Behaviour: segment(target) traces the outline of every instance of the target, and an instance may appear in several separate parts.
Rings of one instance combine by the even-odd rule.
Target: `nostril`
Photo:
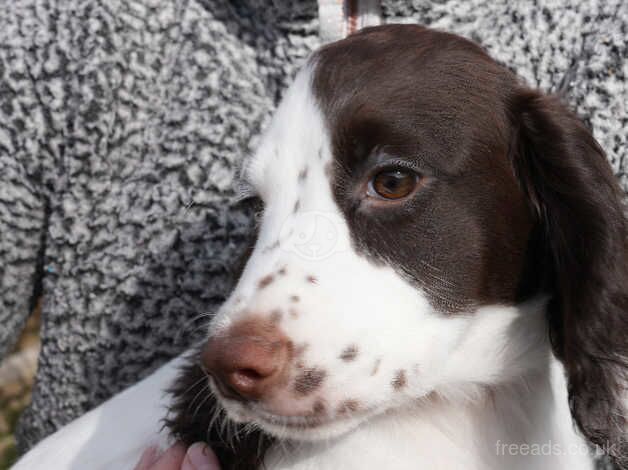
[[[250,368],[245,368],[237,371],[234,373],[236,374],[244,380],[255,381],[263,379],[266,376],[254,369]]]
[[[233,388],[240,393],[249,394],[258,390],[262,382],[272,374],[266,374],[262,373],[258,370],[251,368],[241,368],[230,373],[228,379],[231,386]]]

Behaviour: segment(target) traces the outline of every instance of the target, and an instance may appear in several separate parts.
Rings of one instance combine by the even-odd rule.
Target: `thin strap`
[[[321,40],[325,43],[341,39],[365,27],[377,25],[381,23],[381,9],[379,0],[318,0],[319,11],[320,31]]]

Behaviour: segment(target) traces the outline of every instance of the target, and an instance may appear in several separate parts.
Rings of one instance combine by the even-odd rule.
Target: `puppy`
[[[627,465],[626,424],[628,289],[628,233],[622,194],[602,151],[585,126],[557,99],[529,89],[473,43],[454,35],[410,25],[391,25],[367,29],[315,52],[286,94],[255,155],[245,165],[243,176],[264,205],[256,243],[235,289],[210,324],[206,342],[45,440],[19,462],[15,469],[132,468],[144,448],[152,443],[207,441],[214,448],[226,469],[420,469],[592,469],[592,454],[584,441],[600,446],[621,466]]]

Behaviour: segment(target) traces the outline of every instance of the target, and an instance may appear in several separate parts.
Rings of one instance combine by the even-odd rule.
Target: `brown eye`
[[[393,170],[385,170],[375,175],[370,182],[369,187],[369,194],[392,200],[404,198],[413,192],[417,184],[418,180],[417,174],[408,170],[397,169]]]

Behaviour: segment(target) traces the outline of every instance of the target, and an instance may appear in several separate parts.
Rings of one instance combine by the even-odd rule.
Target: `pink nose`
[[[289,360],[290,343],[282,332],[270,321],[258,317],[254,317],[242,321],[232,326],[226,333],[210,338],[204,348],[202,355],[202,361],[208,372],[214,379],[219,390],[229,398],[254,400],[262,398],[269,391],[284,381]]]

